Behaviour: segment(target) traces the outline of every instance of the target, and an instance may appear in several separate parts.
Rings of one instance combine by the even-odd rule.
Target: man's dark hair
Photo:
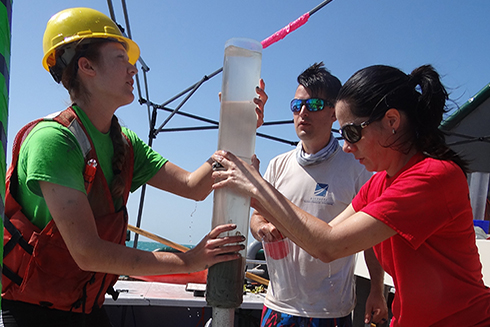
[[[298,83],[306,89],[310,91],[312,96],[322,98],[335,104],[336,99],[339,91],[342,85],[339,79],[331,74],[324,66],[324,62],[320,62],[312,65],[299,75],[297,79]]]

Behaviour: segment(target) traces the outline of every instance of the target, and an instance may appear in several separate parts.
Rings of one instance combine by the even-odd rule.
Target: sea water
[[[147,241],[138,241],[138,243],[137,248],[141,250],[148,251],[152,251],[160,249],[165,246],[160,243]],[[132,240],[126,242],[126,246],[132,248],[134,245],[134,241]]]
[[[238,44],[239,46],[232,44],[225,47],[225,55],[223,67],[223,74],[221,94],[221,101],[250,101],[256,96],[255,87],[259,84],[261,65],[261,61],[262,55],[260,51],[251,51],[240,46],[247,46],[251,43],[243,44]]]
[[[255,151],[255,142],[257,118],[255,110],[256,104],[252,100],[248,101],[223,101],[221,105],[220,116],[220,124],[218,138],[218,149],[229,151],[249,163]]]
[[[256,116],[254,103],[250,101],[248,102],[222,102],[220,118],[220,127],[218,141],[218,149],[227,150],[244,160],[247,164],[251,164],[251,158],[254,152],[255,144]],[[233,223],[237,225],[237,229],[225,235],[242,235],[247,236],[249,227],[250,198],[237,193],[228,189],[219,189],[214,192],[213,218],[212,223],[213,227],[223,224],[229,223]],[[240,254],[247,255],[244,249]]]

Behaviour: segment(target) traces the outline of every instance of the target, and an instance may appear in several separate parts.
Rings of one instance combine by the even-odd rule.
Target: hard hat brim
[[[49,62],[55,63],[55,51],[65,45],[75,42],[87,39],[109,39],[107,38],[115,39],[121,43],[125,44],[126,50],[129,58],[129,62],[134,65],[139,58],[140,54],[140,50],[138,45],[132,40],[128,38],[123,36],[113,35],[109,35],[102,33],[93,33],[90,35],[82,35],[84,36],[76,35],[65,38],[63,41],[51,47],[46,53],[43,58],[43,66],[48,72],[50,67]]]

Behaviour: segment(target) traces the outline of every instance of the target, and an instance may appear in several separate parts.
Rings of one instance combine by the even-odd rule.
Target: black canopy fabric
[[[440,129],[446,133],[446,141],[449,146],[469,162],[469,167],[472,172],[481,172],[490,173],[490,84],[488,84],[474,96],[471,98],[441,124]]]

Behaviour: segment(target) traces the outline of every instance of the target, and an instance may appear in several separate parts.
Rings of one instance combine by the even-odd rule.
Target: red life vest
[[[26,125],[18,132],[13,145],[13,158],[7,174],[6,182],[4,236],[4,259],[2,287],[2,298],[30,303],[60,310],[86,313],[90,313],[94,307],[101,307],[105,298],[105,294],[117,281],[118,275],[85,271],[81,270],[71,256],[53,219],[46,226],[43,230],[39,230],[22,212],[21,207],[14,198],[12,188],[17,187],[17,163],[21,144],[35,125],[46,118],[41,118]],[[132,146],[123,134],[122,136],[128,149],[125,162],[121,172],[126,183],[123,197],[123,205],[121,209],[115,210],[111,193],[100,166],[98,164],[92,184],[85,182],[85,187],[90,190],[87,196],[94,215],[98,233],[101,239],[120,244],[125,242],[128,219],[125,205],[127,201],[131,184],[134,160]],[[84,160],[97,159],[94,146],[80,120],[72,108],[70,107],[51,119],[63,125],[73,132],[86,156]]]

